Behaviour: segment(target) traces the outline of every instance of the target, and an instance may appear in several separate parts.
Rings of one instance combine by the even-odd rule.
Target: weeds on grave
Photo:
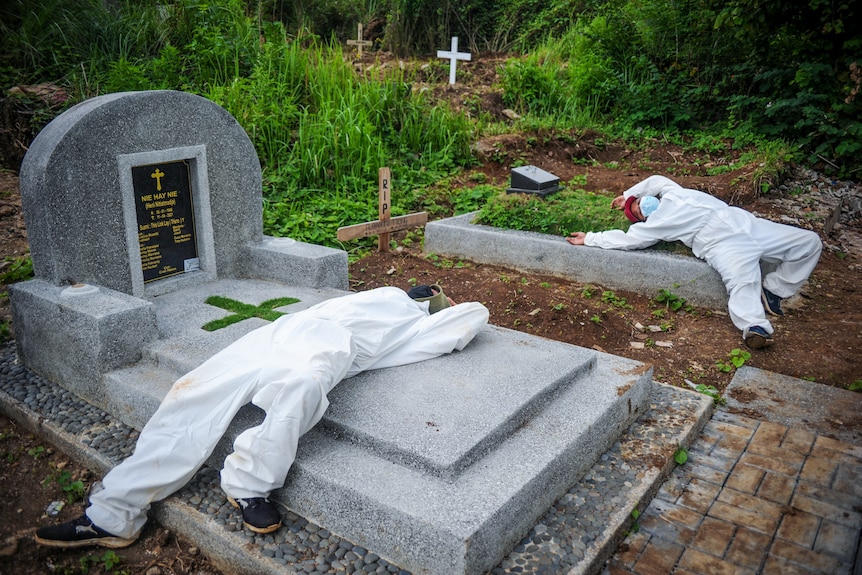
[[[736,348],[728,353],[726,361],[718,360],[715,365],[719,371],[727,373],[741,367],[751,358],[751,354],[747,351]]]
[[[14,257],[8,256],[4,258],[4,265],[0,267],[3,271],[0,275],[0,284],[5,285],[30,279],[34,276],[32,260],[29,256]]]
[[[606,303],[618,308],[627,309],[632,309],[632,305],[628,304],[626,299],[618,296],[614,292],[609,290],[602,291],[602,296],[601,298],[602,302]]]
[[[686,299],[671,292],[665,289],[660,289],[658,295],[654,300],[655,304],[662,305],[667,309],[676,312],[683,308],[686,303]]]
[[[642,513],[636,508],[631,511],[631,517],[633,521],[630,529],[625,532],[624,536],[627,537],[639,531],[640,527],[638,520],[641,514]]]
[[[223,318],[206,323],[202,328],[207,331],[215,331],[249,318],[256,317],[269,321],[274,321],[285,314],[274,309],[299,302],[298,298],[288,297],[277,298],[265,301],[257,306],[247,304],[221,296],[210,296],[204,302],[234,313]]]
[[[848,386],[848,390],[858,392],[862,392],[862,379],[855,381]]]
[[[688,453],[685,448],[680,446],[676,451],[673,456],[674,460],[678,465],[682,465],[686,463],[688,459]]]
[[[469,264],[462,261],[455,262],[446,258],[441,258],[438,254],[430,253],[425,256],[425,259],[431,262],[436,267],[444,269],[459,269],[469,267]]]
[[[614,229],[626,230],[630,224],[621,211],[610,209],[610,197],[577,189],[575,190],[563,190],[545,198],[531,194],[512,194],[500,193],[489,198],[476,215],[475,223],[501,228],[528,231],[556,235],[566,235],[573,231],[604,231]]]
[[[0,322],[0,344],[4,343],[11,339],[11,320],[4,320]],[[1,293],[0,297],[2,297]]]
[[[122,556],[116,554],[114,551],[108,550],[100,556],[94,555],[85,555],[79,559],[80,573],[84,575],[89,574],[92,568],[94,573],[102,572],[106,574],[117,575],[128,575],[129,571],[125,569],[119,570],[115,570],[123,561]]]
[[[84,499],[85,488],[83,480],[73,480],[72,475],[69,471],[54,469],[51,473],[42,483],[43,486],[47,486],[52,483],[56,483],[62,490],[65,494],[67,502],[71,504]]]
[[[695,390],[699,393],[710,396],[712,398],[715,405],[726,405],[726,400],[721,394],[714,386],[710,385],[703,384],[699,384],[695,386]]]
[[[36,447],[29,448],[27,452],[29,456],[36,460],[37,460],[45,454],[46,450],[44,446],[34,446]]]

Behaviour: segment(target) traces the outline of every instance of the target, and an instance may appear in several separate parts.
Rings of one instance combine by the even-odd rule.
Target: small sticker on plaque
[[[145,283],[200,269],[195,232],[193,198],[189,165],[187,159],[132,167],[132,177],[136,208],[142,269]]]

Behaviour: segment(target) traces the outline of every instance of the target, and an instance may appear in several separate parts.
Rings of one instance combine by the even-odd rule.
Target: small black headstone
[[[189,165],[185,160],[131,167],[137,215],[139,244],[144,283],[199,269],[199,263],[195,231]]]
[[[560,190],[560,178],[542,169],[532,165],[513,168],[511,172],[511,182],[510,187],[505,191],[508,193],[526,193],[537,194],[543,197],[556,192]]]

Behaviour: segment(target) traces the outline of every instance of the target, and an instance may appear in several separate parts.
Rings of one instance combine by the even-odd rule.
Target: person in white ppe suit
[[[250,402],[267,412],[262,423],[239,434],[221,472],[221,485],[232,504],[241,508],[245,525],[260,534],[274,531],[282,524],[279,512],[268,498],[271,491],[282,486],[296,455],[298,439],[320,420],[328,406],[327,395],[338,383],[363,371],[413,363],[463,349],[488,322],[489,312],[481,303],[469,302],[454,305],[438,286],[417,286],[408,293],[394,287],[384,287],[327,300],[297,313],[291,313],[244,336],[176,381],[140,434],[134,453],[103,477],[103,489],[91,495],[87,512],[76,520],[37,529],[36,540],[40,544],[64,548],[91,545],[113,548],[124,547],[135,541],[145,522],[150,503],[164,498],[184,486],[208,458],[240,407]]]
[[[600,232],[573,232],[567,239],[568,243],[611,249],[631,249],[646,248],[660,241],[680,241],[692,249],[694,255],[704,260],[719,273],[727,289],[729,315],[748,346],[756,349],[772,345],[774,329],[765,315],[782,316],[781,300],[794,294],[807,280],[818,262],[822,248],[821,239],[814,232],[762,219],[700,191],[687,189],[664,176],[652,176],[630,188],[612,201],[612,208],[622,209],[633,223],[627,231],[615,230]],[[777,268],[762,277],[761,261],[777,264]]]

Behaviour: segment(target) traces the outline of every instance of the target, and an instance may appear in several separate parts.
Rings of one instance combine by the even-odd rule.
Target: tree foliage
[[[474,53],[504,52],[510,56],[501,74],[505,102],[522,113],[574,124],[587,116],[600,125],[611,124],[623,132],[710,130],[744,145],[759,138],[782,139],[798,146],[812,163],[837,174],[858,176],[862,154],[862,16],[858,3],[848,0],[510,0],[62,0],[8,0],[0,4],[0,80],[5,86],[50,81],[73,87],[77,99],[106,91],[168,87],[203,92],[231,82],[261,84],[253,79],[262,44],[276,25],[288,41],[304,46],[338,45],[355,36],[357,23],[362,23],[374,46],[404,56],[427,57],[448,46],[451,36],[459,36],[461,46]]]

